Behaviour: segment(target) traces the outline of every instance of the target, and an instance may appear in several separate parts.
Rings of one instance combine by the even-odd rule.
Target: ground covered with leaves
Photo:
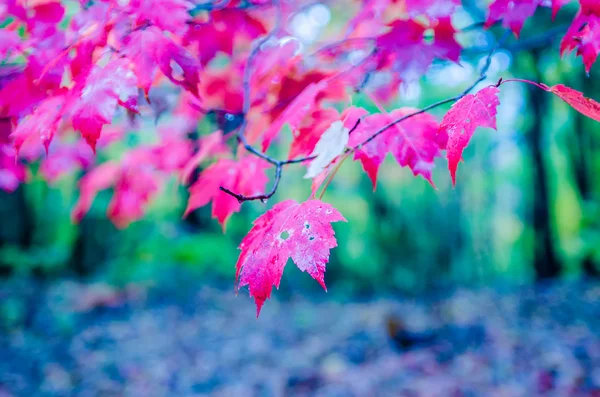
[[[257,321],[244,290],[237,298],[231,290],[204,287],[177,290],[156,288],[148,290],[139,287],[117,290],[104,285],[63,282],[44,287],[28,281],[0,284],[1,331],[0,336],[0,396],[275,396],[298,395],[335,396],[521,396],[544,395],[600,396],[600,284],[577,283],[502,289],[456,290],[433,297],[414,299],[391,297],[362,300],[339,300],[329,293],[318,302],[305,297],[275,298]],[[410,333],[439,332],[438,342],[400,352],[390,339],[386,322],[391,314],[402,319]],[[451,333],[473,324],[483,327],[486,337],[479,343],[466,349]]]

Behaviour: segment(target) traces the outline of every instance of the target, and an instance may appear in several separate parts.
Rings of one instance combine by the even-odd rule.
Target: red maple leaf
[[[114,193],[107,211],[109,217],[118,228],[125,228],[132,222],[141,218],[144,214],[147,205],[160,188],[159,180],[153,169],[144,164],[132,163],[127,166],[122,168],[114,188]]]
[[[252,156],[247,156],[238,161],[230,159],[221,159],[204,170],[200,175],[198,179],[190,188],[190,195],[184,217],[196,209],[208,204],[212,201],[212,217],[217,219],[225,231],[227,221],[234,212],[239,212],[242,204],[235,198],[219,189],[221,186],[242,195],[250,196],[262,193],[268,180],[264,172],[269,165],[262,159]]]
[[[538,6],[552,6],[552,18],[554,19],[560,9],[571,0],[551,0],[551,2],[543,0],[496,0],[489,6],[489,13],[484,26],[488,28],[498,21],[502,21],[503,26],[512,30],[514,34],[518,37],[526,20],[533,16]]]
[[[223,136],[222,131],[218,130],[206,136],[203,136],[200,140],[200,150],[190,158],[183,167],[181,173],[181,180],[185,183],[189,182],[189,180],[194,170],[204,161],[211,156],[221,153],[225,153],[227,151],[227,147],[223,142]]]
[[[270,297],[273,285],[278,288],[287,260],[291,258],[299,269],[307,272],[325,289],[324,275],[326,265],[329,260],[330,249],[337,246],[331,222],[345,221],[343,216],[332,206],[317,200],[310,200],[300,204],[293,200],[288,200],[278,204],[254,221],[254,225],[238,247],[241,251],[237,264],[236,280],[239,288],[248,284],[250,294],[255,300],[258,316],[264,301]]]
[[[378,170],[386,155],[391,152],[400,166],[408,166],[415,176],[420,175],[433,184],[431,172],[434,166],[435,157],[440,157],[444,142],[443,137],[438,134],[438,124],[434,117],[424,113],[407,119],[389,128],[371,141],[355,151],[354,159],[359,160],[372,182],[374,190],[376,186]],[[404,108],[395,110],[388,114],[376,114],[363,118],[354,132],[350,134],[349,146],[356,147],[392,121],[412,112],[414,109]]]
[[[14,147],[8,143],[10,142],[9,136],[12,130],[12,124],[10,118],[2,117],[1,110],[0,108],[0,189],[9,192],[16,190],[20,183],[26,179],[26,174],[24,166],[15,160],[16,153]]]
[[[526,20],[534,14],[539,4],[539,0],[496,0],[489,6],[489,13],[485,23],[485,27],[488,28],[498,21],[502,20],[502,24],[507,28],[510,28],[516,36],[519,36],[521,30]]]
[[[147,96],[155,77],[155,73],[157,68],[175,84],[180,86],[198,97],[199,64],[192,54],[183,47],[164,35],[158,28],[151,26],[133,32],[125,38],[124,43],[123,54],[133,62],[139,86],[143,89]],[[174,70],[173,65],[178,66],[178,71]]]
[[[20,38],[17,32],[5,29],[0,30],[0,60],[3,60],[8,57],[8,55],[18,54],[21,50],[22,43]]]
[[[308,156],[314,149],[321,136],[330,126],[335,120],[340,120],[340,116],[337,110],[332,108],[326,108],[324,109],[317,109],[313,111],[309,118],[302,123],[298,129],[293,130],[293,140],[290,146],[289,159],[293,159],[300,156]]]
[[[382,65],[391,65],[393,70],[404,80],[412,80],[421,76],[429,67],[436,57],[457,61],[462,47],[454,39],[455,31],[449,17],[445,17],[429,25],[429,26],[412,19],[406,20],[397,20],[390,24],[391,30],[377,38],[377,44],[379,49]],[[434,32],[433,42],[428,42],[425,37],[426,31],[431,28]]]
[[[119,165],[115,162],[108,162],[95,167],[95,168],[82,177],[79,183],[80,196],[71,213],[71,217],[74,222],[78,222],[82,220],[85,215],[89,212],[93,202],[99,191],[106,189],[113,185],[119,175],[120,169]]]
[[[570,26],[561,43],[560,48],[561,57],[566,52],[576,49],[576,53],[583,58],[584,65],[588,74],[600,53],[600,4],[595,0],[581,0],[581,8]]]
[[[496,87],[488,87],[481,90],[476,94],[468,94],[454,104],[444,117],[440,125],[440,131],[447,135],[447,144],[446,146],[449,170],[451,174],[453,184],[455,184],[458,164],[462,157],[463,150],[467,147],[473,134],[477,127],[485,127],[496,129],[496,121],[497,107],[499,104],[498,94],[500,90]]]
[[[129,66],[129,62],[123,58],[112,59],[104,68],[96,65],[90,72],[85,80],[76,85],[71,94],[70,100],[72,104],[71,108],[73,128],[80,131],[87,142],[94,151],[103,126],[111,123],[118,103],[136,112],[137,92],[135,77]]]
[[[267,32],[262,22],[243,10],[235,8],[225,8],[225,9],[214,11],[210,13],[210,19],[206,22],[192,24],[184,37],[183,41],[185,45],[196,42],[201,63],[205,65],[217,55],[217,53],[222,52],[228,55],[232,55],[236,44],[242,39],[250,41]],[[210,40],[205,39],[210,36]]]
[[[134,27],[143,25],[148,23],[176,34],[181,34],[185,32],[189,16],[188,11],[192,6],[191,2],[184,0],[131,0],[128,5],[129,10],[135,17]]]
[[[29,77],[20,69],[14,68],[6,70],[0,67],[0,80],[3,80],[0,84],[0,112],[12,117],[19,118],[29,114],[40,102],[46,98],[46,91],[41,87],[33,83]],[[13,95],[16,91],[20,95]],[[6,76],[6,80],[2,77]]]
[[[38,106],[31,115],[27,117],[18,124],[11,136],[12,137],[17,154],[23,144],[28,140],[37,135],[41,140],[47,152],[49,145],[53,138],[58,128],[59,123],[64,112],[65,96],[58,96],[47,99]]]
[[[60,179],[62,176],[79,169],[84,169],[90,166],[93,161],[93,154],[89,147],[82,141],[78,141],[74,144],[63,144],[59,146],[54,145],[49,154],[41,161],[40,168],[40,172],[48,183],[52,183]]]
[[[579,112],[590,118],[600,122],[600,104],[592,99],[586,97],[580,92],[564,85],[560,84],[545,89],[550,92],[551,92],[559,97]]]
[[[293,131],[298,127],[306,115],[310,113],[313,109],[318,95],[326,86],[325,81],[320,81],[322,82],[309,84],[285,109],[270,125],[263,135],[262,150],[266,151],[283,126],[287,123]]]

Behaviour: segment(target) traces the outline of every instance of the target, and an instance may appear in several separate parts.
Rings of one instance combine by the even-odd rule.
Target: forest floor
[[[26,282],[0,284],[0,396],[303,396],[600,396],[600,283],[563,283],[544,286],[503,289],[457,290],[434,298],[418,299],[382,298],[341,302],[332,300],[330,294],[319,296],[320,301],[297,297],[283,301],[276,298],[267,302],[258,321],[245,292],[236,297],[232,291],[205,287],[190,291],[146,291],[138,287],[119,291],[102,284],[83,284],[65,281],[42,287]],[[412,332],[439,332],[437,342],[402,352],[395,348],[387,332],[386,320],[390,314],[400,317]],[[484,340],[467,348],[451,334],[474,323],[486,331]]]

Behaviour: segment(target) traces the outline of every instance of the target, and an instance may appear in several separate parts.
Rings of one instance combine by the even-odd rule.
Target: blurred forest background
[[[499,283],[525,283],[544,278],[598,276],[600,268],[600,125],[575,112],[554,96],[522,84],[507,84],[502,87],[498,131],[479,130],[459,169],[456,188],[452,188],[445,162],[439,162],[434,175],[437,190],[388,159],[381,172],[376,192],[358,163],[346,162],[323,198],[338,208],[350,223],[335,225],[339,246],[334,251],[325,278],[333,294],[368,294],[378,291],[417,293],[439,287]],[[0,192],[0,269],[4,277],[31,275],[45,279],[76,277],[123,286],[131,282],[152,284],[183,279],[199,284],[222,283],[233,286],[235,263],[238,255],[237,244],[250,228],[252,221],[274,202],[289,198],[303,200],[309,195],[309,181],[302,179],[302,167],[290,167],[275,197],[268,204],[244,203],[242,212],[233,216],[224,235],[207,206],[182,219],[187,192],[175,179],[151,205],[145,218],[120,231],[104,215],[112,193],[104,190],[95,201],[92,210],[79,225],[71,222],[70,213],[78,194],[77,184],[84,171],[78,171],[47,184],[40,176],[38,164],[30,164],[30,182],[21,186],[13,193]],[[478,88],[512,76],[552,84],[563,83],[581,91],[590,98],[600,99],[600,68],[595,66],[587,77],[581,60],[569,55],[560,60],[558,45],[577,8],[574,3],[560,12],[555,22],[551,22],[550,9],[542,9],[525,25],[519,41],[510,35],[493,57],[489,77]],[[383,105],[389,110],[401,106],[421,107],[460,92],[474,80],[487,52],[505,32],[499,25],[487,31],[477,25],[457,37],[463,46],[470,48],[460,65],[439,61],[422,80],[403,85],[398,100]],[[300,42],[310,45],[315,29],[338,29],[347,17],[341,9],[321,8],[318,19],[301,13],[293,24]],[[97,163],[120,156],[124,151],[152,138],[152,132],[168,122],[170,114],[162,115],[156,127],[150,121],[98,154]],[[290,291],[319,288],[307,275],[289,271],[284,276],[280,297]],[[480,9],[466,1],[466,10],[455,16],[455,27],[475,25],[486,17]],[[197,136],[230,126],[209,114],[190,135]],[[366,95],[356,94],[352,104],[377,112],[377,108]],[[286,131],[278,149],[284,153],[291,135]],[[321,28],[324,9],[329,25]],[[168,96],[168,91],[157,90],[157,96]],[[436,109],[439,118],[448,109]]]
[[[70,159],[50,150],[49,158],[28,164],[29,181],[10,194],[0,189],[0,396],[328,396],[526,396],[545,395],[600,396],[600,282],[600,125],[578,113],[555,96],[527,84],[502,84],[497,130],[479,129],[465,152],[453,189],[445,161],[439,161],[433,176],[436,189],[389,158],[381,168],[376,192],[358,162],[345,161],[322,199],[338,209],[349,222],[334,224],[338,246],[333,251],[325,276],[328,294],[310,277],[289,265],[280,286],[257,319],[254,304],[246,290],[234,295],[235,264],[239,253],[237,246],[255,219],[275,203],[287,199],[306,200],[311,190],[301,165],[287,167],[275,196],[268,203],[248,202],[229,221],[225,235],[207,205],[182,219],[189,194],[174,176],[151,204],[142,219],[123,229],[116,228],[106,215],[113,191],[102,191],[80,224],[71,223],[71,214],[85,170],[78,169],[47,182],[43,176],[68,168]],[[452,16],[464,52],[460,64],[437,60],[425,77],[402,85],[397,99],[382,106],[387,110],[408,106],[418,108],[457,95],[476,80],[491,48],[496,48],[487,76],[473,91],[510,77],[570,86],[600,101],[600,64],[596,63],[587,77],[581,59],[572,54],[559,58],[559,43],[578,9],[575,1],[562,9],[553,23],[550,9],[542,6],[525,25],[519,41],[498,24],[483,30],[487,1],[463,0],[464,9]],[[103,147],[96,157],[86,154],[96,165],[116,159],[140,145],[156,143],[160,132],[180,122],[169,110],[177,97],[176,88],[159,86],[149,91],[156,115],[146,114],[131,125],[125,136]],[[286,40],[295,40],[306,53],[321,45],[321,37],[335,37],[355,13],[344,0],[316,3],[293,16]],[[228,133],[240,124],[239,116],[208,114],[189,134],[193,140],[221,129]],[[351,103],[379,113],[368,92],[391,76],[372,76],[364,92],[353,95]],[[291,139],[288,127],[271,150],[274,157],[285,158]],[[11,65],[0,64],[0,85],[10,76]],[[78,8],[75,2],[66,2],[68,19]],[[6,182],[6,173],[0,161],[0,183]],[[449,108],[434,109],[439,121]],[[103,136],[110,136],[115,126],[105,126]],[[125,113],[115,123],[129,122]]]

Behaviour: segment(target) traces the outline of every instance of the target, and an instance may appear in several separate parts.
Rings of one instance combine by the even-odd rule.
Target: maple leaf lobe
[[[496,121],[497,107],[500,103],[498,97],[499,89],[493,86],[485,88],[474,94],[468,94],[455,103],[444,117],[440,125],[440,131],[447,134],[448,138],[446,146],[449,170],[451,174],[453,184],[455,184],[456,178],[456,171],[464,150],[468,145],[473,134],[478,127],[485,127],[496,129]]]

